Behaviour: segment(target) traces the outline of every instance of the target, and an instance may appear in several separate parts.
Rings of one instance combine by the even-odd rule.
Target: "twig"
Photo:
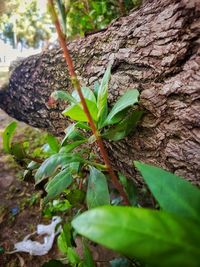
[[[124,0],[118,0],[119,9],[120,11],[120,13],[123,17],[126,13],[126,10],[124,4]]]
[[[59,41],[61,46],[63,50],[64,57],[68,66],[69,74],[70,75],[72,84],[77,91],[79,95],[83,108],[93,133],[96,138],[96,141],[99,147],[101,155],[107,168],[107,170],[115,187],[123,198],[124,200],[124,204],[129,205],[129,201],[127,196],[115,173],[112,168],[110,162],[107,152],[104,146],[103,141],[100,134],[97,129],[95,124],[89,111],[85,100],[81,90],[81,86],[79,81],[75,72],[74,65],[67,46],[66,42],[66,38],[63,33],[61,29],[60,23],[58,19],[58,17],[56,13],[53,0],[48,0],[49,5],[52,18],[53,21],[55,25],[58,36]]]

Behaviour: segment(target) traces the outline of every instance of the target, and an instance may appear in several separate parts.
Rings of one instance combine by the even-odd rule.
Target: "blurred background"
[[[14,61],[18,57],[25,57],[40,52],[56,41],[56,36],[54,28],[51,22],[50,16],[48,12],[47,0],[1,0],[0,3],[0,82],[5,76],[11,61]],[[62,13],[62,20],[63,30],[66,34],[68,38],[77,38],[83,36],[89,32],[96,31],[105,27],[114,19],[121,15],[125,15],[128,11],[138,5],[140,1],[136,0],[66,0],[62,1],[56,0],[57,4],[61,8],[57,11]]]

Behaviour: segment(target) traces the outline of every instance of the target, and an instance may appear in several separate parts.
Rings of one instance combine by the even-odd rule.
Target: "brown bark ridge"
[[[199,0],[148,0],[138,9],[132,11],[128,16],[117,19],[105,30],[71,42],[69,47],[74,60],[77,73],[83,85],[92,85],[96,80],[100,80],[109,62],[112,62],[112,76],[109,91],[109,98],[111,104],[129,88],[138,88],[141,93],[140,106],[146,111],[142,121],[134,133],[123,141],[107,143],[114,166],[128,174],[140,183],[139,179],[135,172],[132,164],[133,160],[139,160],[166,168],[200,185],[200,4]],[[25,59],[12,73],[7,87],[0,91],[0,107],[12,116],[35,127],[41,128],[58,135],[62,134],[67,124],[67,120],[60,113],[64,107],[62,103],[53,108],[48,108],[47,101],[52,91],[60,89],[66,89],[70,91],[71,87],[67,70],[61,49],[57,47]]]

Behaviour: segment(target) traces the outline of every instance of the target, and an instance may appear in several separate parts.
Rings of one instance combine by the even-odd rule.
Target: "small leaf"
[[[96,99],[94,94],[91,89],[90,89],[87,87],[81,87],[81,90],[83,95],[85,99],[89,100],[94,103],[96,104]],[[75,101],[80,102],[80,98],[78,93],[77,91],[73,91],[72,96],[77,100]]]
[[[63,111],[62,114],[65,116],[67,116],[74,120],[83,122],[87,122],[88,120],[88,119],[81,105],[81,103],[78,103],[80,104],[70,106]],[[96,104],[91,101],[86,99],[86,101],[85,99],[89,111],[91,115],[95,122],[96,120],[97,122],[97,114],[98,112]]]
[[[68,126],[65,130],[65,134],[66,134],[61,143],[62,146],[64,146],[68,143],[68,139],[74,141],[83,140],[86,138],[82,135],[84,134],[81,134],[79,130],[76,129],[76,124],[72,124]]]
[[[67,255],[68,247],[72,246],[71,241],[71,225],[69,223],[65,223],[67,224],[64,224],[63,228],[59,236],[58,237],[57,242],[59,250],[63,253]]]
[[[108,116],[106,120],[105,125],[107,125],[119,122],[115,118],[117,115],[119,113],[128,107],[132,106],[133,105],[138,102],[138,98],[139,94],[138,90],[135,89],[127,91],[117,102],[116,102]]]
[[[108,90],[108,86],[111,74],[111,65],[109,65],[102,79],[100,86],[98,90],[97,104],[98,112],[98,119],[99,119],[104,111],[107,104]]]
[[[45,197],[45,202],[53,199],[62,193],[66,188],[70,186],[73,181],[73,179],[72,175],[69,171],[69,169],[65,169],[60,172],[52,179],[48,182],[45,189],[48,194],[46,198]]]
[[[40,183],[42,180],[53,175],[55,171],[55,169],[59,166],[64,166],[69,163],[76,162],[83,162],[83,158],[76,154],[71,154],[61,153],[57,153],[59,154],[55,154],[50,157],[43,162],[40,167],[37,171],[35,175],[35,178],[36,184]]]
[[[52,151],[54,151],[56,153],[59,151],[60,145],[57,139],[55,139],[57,138],[51,135],[48,135],[47,138],[47,142]]]
[[[141,117],[143,113],[142,111],[135,111],[129,115],[123,120],[118,124],[112,128],[105,131],[102,135],[102,137],[110,140],[117,141],[122,139],[128,135],[132,131],[133,131]]]
[[[137,204],[137,191],[136,186],[132,180],[126,178],[122,173],[118,173],[119,178],[128,196],[130,202],[132,206],[136,206]]]
[[[181,267],[199,267],[199,248],[200,236],[199,225],[194,222],[193,220],[185,219],[163,211],[157,211],[141,208],[123,207],[109,206],[99,207],[86,212],[77,217],[72,221],[72,225],[78,233],[110,249],[112,249],[130,258],[136,258],[156,267]]]
[[[10,152],[16,159],[21,160],[25,158],[26,156],[26,154],[22,144],[20,143],[14,143],[16,144],[12,144],[10,150]]]
[[[89,124],[82,122],[77,122],[75,125],[76,129],[77,128],[88,130],[91,130],[90,126],[87,125]]]
[[[83,266],[88,267],[94,267],[96,266],[93,259],[92,254],[85,239],[83,239]]]
[[[51,95],[52,98],[56,100],[60,99],[71,103],[77,104],[77,103],[76,99],[71,96],[68,92],[60,90],[56,90],[58,91],[54,91]]]
[[[87,198],[86,196],[87,201],[87,205],[89,209],[99,206],[104,205],[110,204],[110,199],[107,181],[105,175],[94,167],[90,167],[90,174],[88,179]]]
[[[74,266],[77,266],[78,262],[79,264],[81,260],[79,256],[73,247],[69,247],[67,251],[67,258],[70,263]]]
[[[72,143],[68,144],[64,146],[60,149],[59,153],[68,153],[70,152],[82,144],[87,142],[88,139],[84,139],[86,140],[82,140],[76,141]]]
[[[17,123],[15,122],[13,122],[9,124],[4,131],[2,135],[3,141],[3,148],[5,152],[10,153],[12,139],[16,129],[17,125]]]
[[[97,100],[98,96],[98,92],[100,87],[100,85],[98,81],[95,81],[94,84],[94,94]]]
[[[32,161],[28,164],[27,169],[32,170],[36,169],[40,166],[39,163],[35,162],[36,161]]]
[[[66,197],[73,206],[77,204],[79,204],[83,203],[83,202],[85,198],[85,193],[82,191],[78,189],[74,189],[76,190],[71,190],[66,196]]]
[[[106,120],[108,112],[108,107],[107,103],[106,103],[103,110],[102,111],[101,115],[98,120],[98,129],[100,129],[104,127],[104,124]]]
[[[173,174],[160,168],[156,167],[136,161],[134,163],[136,167],[141,173],[144,179],[151,191],[154,196],[163,210],[174,213],[180,216],[197,220],[200,220],[200,190],[184,179]]]

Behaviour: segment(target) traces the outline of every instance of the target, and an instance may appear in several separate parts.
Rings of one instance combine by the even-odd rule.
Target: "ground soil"
[[[41,217],[40,203],[39,198],[35,197],[34,184],[29,183],[22,181],[23,170],[19,165],[15,163],[11,156],[5,154],[2,150],[2,139],[0,139],[0,247],[3,247],[6,252],[13,250],[15,242],[21,241],[26,235],[35,231],[37,224],[46,221]],[[55,248],[48,253],[50,254],[40,257],[33,257],[26,253],[4,254],[0,254],[0,267],[36,267],[42,266],[42,264],[52,258],[58,257],[58,254]],[[14,119],[7,116],[4,112],[0,110],[0,132],[2,132],[6,125]],[[18,137],[20,137],[22,131],[28,127],[25,124],[19,123],[18,127],[20,130],[20,134],[18,132]],[[49,221],[45,222],[49,224]]]

